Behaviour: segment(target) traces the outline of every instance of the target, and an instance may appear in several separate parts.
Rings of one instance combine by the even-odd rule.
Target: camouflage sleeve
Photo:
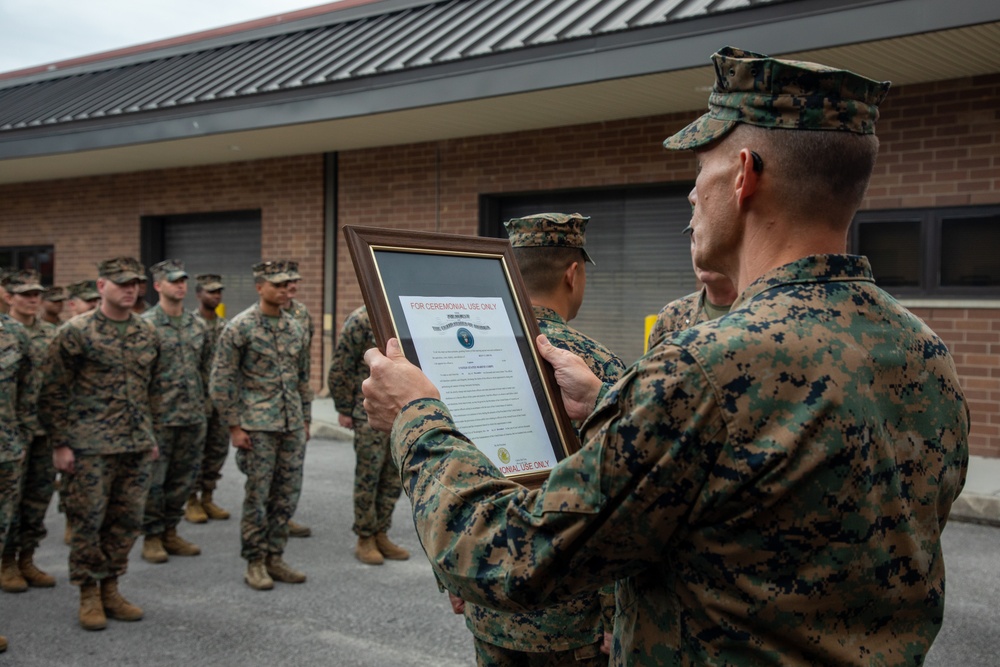
[[[38,400],[39,417],[43,428],[49,435],[53,448],[70,446],[69,425],[70,388],[73,384],[78,367],[78,359],[83,350],[80,332],[73,326],[64,326],[57,334],[50,346],[42,374],[43,378]]]
[[[149,375],[149,397],[151,413],[154,428],[158,428],[164,417],[164,412],[162,408],[164,397],[162,390],[164,384],[161,380],[161,374],[168,372],[168,370],[162,362],[162,356],[161,352],[163,345],[160,335],[154,335],[152,339],[155,343],[156,347],[156,358],[153,360]],[[156,331],[156,328],[150,324],[150,329]]]
[[[33,364],[30,353],[30,342],[26,336],[20,336],[23,359],[18,372],[17,403],[17,412],[22,430],[25,436],[25,444],[30,443],[34,436],[35,425],[31,422],[36,422],[38,394],[40,387],[40,374]]]
[[[219,339],[211,371],[209,384],[211,399],[224,424],[228,426],[236,426],[240,424],[240,393],[241,381],[240,366],[243,343],[243,337],[239,326],[234,321],[226,327]]]
[[[338,413],[348,416],[353,416],[358,388],[355,386],[360,372],[360,368],[366,345],[362,329],[357,323],[357,316],[352,314],[345,322],[337,340],[328,376],[328,386]]]
[[[539,607],[591,592],[661,561],[675,530],[691,509],[725,441],[724,421],[712,388],[694,358],[676,346],[661,346],[655,353],[641,359],[611,391],[585,426],[582,450],[558,463],[541,489],[530,491],[504,478],[456,429],[449,413],[440,401],[424,399],[406,405],[394,424],[391,445],[413,508],[415,525],[430,562],[447,587],[462,598],[477,604],[514,611]]]
[[[211,406],[209,389],[214,350],[211,340],[212,333],[206,324],[197,318],[194,318],[195,326],[200,326],[203,334],[202,339],[203,343],[202,346],[199,371],[202,377],[204,390],[206,395],[206,415],[210,416],[212,411]]]
[[[307,424],[311,424],[311,405],[313,394],[310,384],[311,356],[310,345],[302,345],[298,361],[298,389],[302,404],[302,409],[303,421]]]

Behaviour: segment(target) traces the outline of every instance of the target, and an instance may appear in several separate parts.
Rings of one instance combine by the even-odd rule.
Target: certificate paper
[[[540,409],[535,401],[524,399],[534,394],[502,298],[478,297],[400,296],[399,301],[423,371],[438,388],[460,431],[484,453],[504,475],[548,471],[555,463],[552,447]]]

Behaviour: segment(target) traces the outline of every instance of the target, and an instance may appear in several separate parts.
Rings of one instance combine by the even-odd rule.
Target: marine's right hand
[[[252,443],[249,434],[239,426],[230,426],[230,434],[232,445],[237,448],[248,450],[252,448]]]
[[[536,340],[538,352],[553,368],[556,380],[560,388],[566,412],[571,419],[583,421],[595,408],[598,395],[603,384],[582,359],[571,352],[553,346],[544,335],[539,335]]]
[[[73,474],[75,467],[75,458],[73,450],[69,447],[60,447],[53,449],[53,465],[58,471],[69,474]]]

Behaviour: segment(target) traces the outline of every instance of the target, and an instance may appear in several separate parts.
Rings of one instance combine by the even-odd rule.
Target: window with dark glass
[[[17,270],[32,269],[38,271],[41,275],[43,285],[49,286],[53,285],[54,272],[54,246],[8,246],[0,248],[0,268]]]
[[[868,257],[877,284],[897,296],[914,298],[927,297],[1000,298],[1000,206],[972,207],[859,212],[855,218],[850,237],[852,252]]]

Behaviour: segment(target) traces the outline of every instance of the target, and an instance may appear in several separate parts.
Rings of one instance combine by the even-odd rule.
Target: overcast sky
[[[329,3],[331,0],[0,0],[0,73],[196,32]]]

